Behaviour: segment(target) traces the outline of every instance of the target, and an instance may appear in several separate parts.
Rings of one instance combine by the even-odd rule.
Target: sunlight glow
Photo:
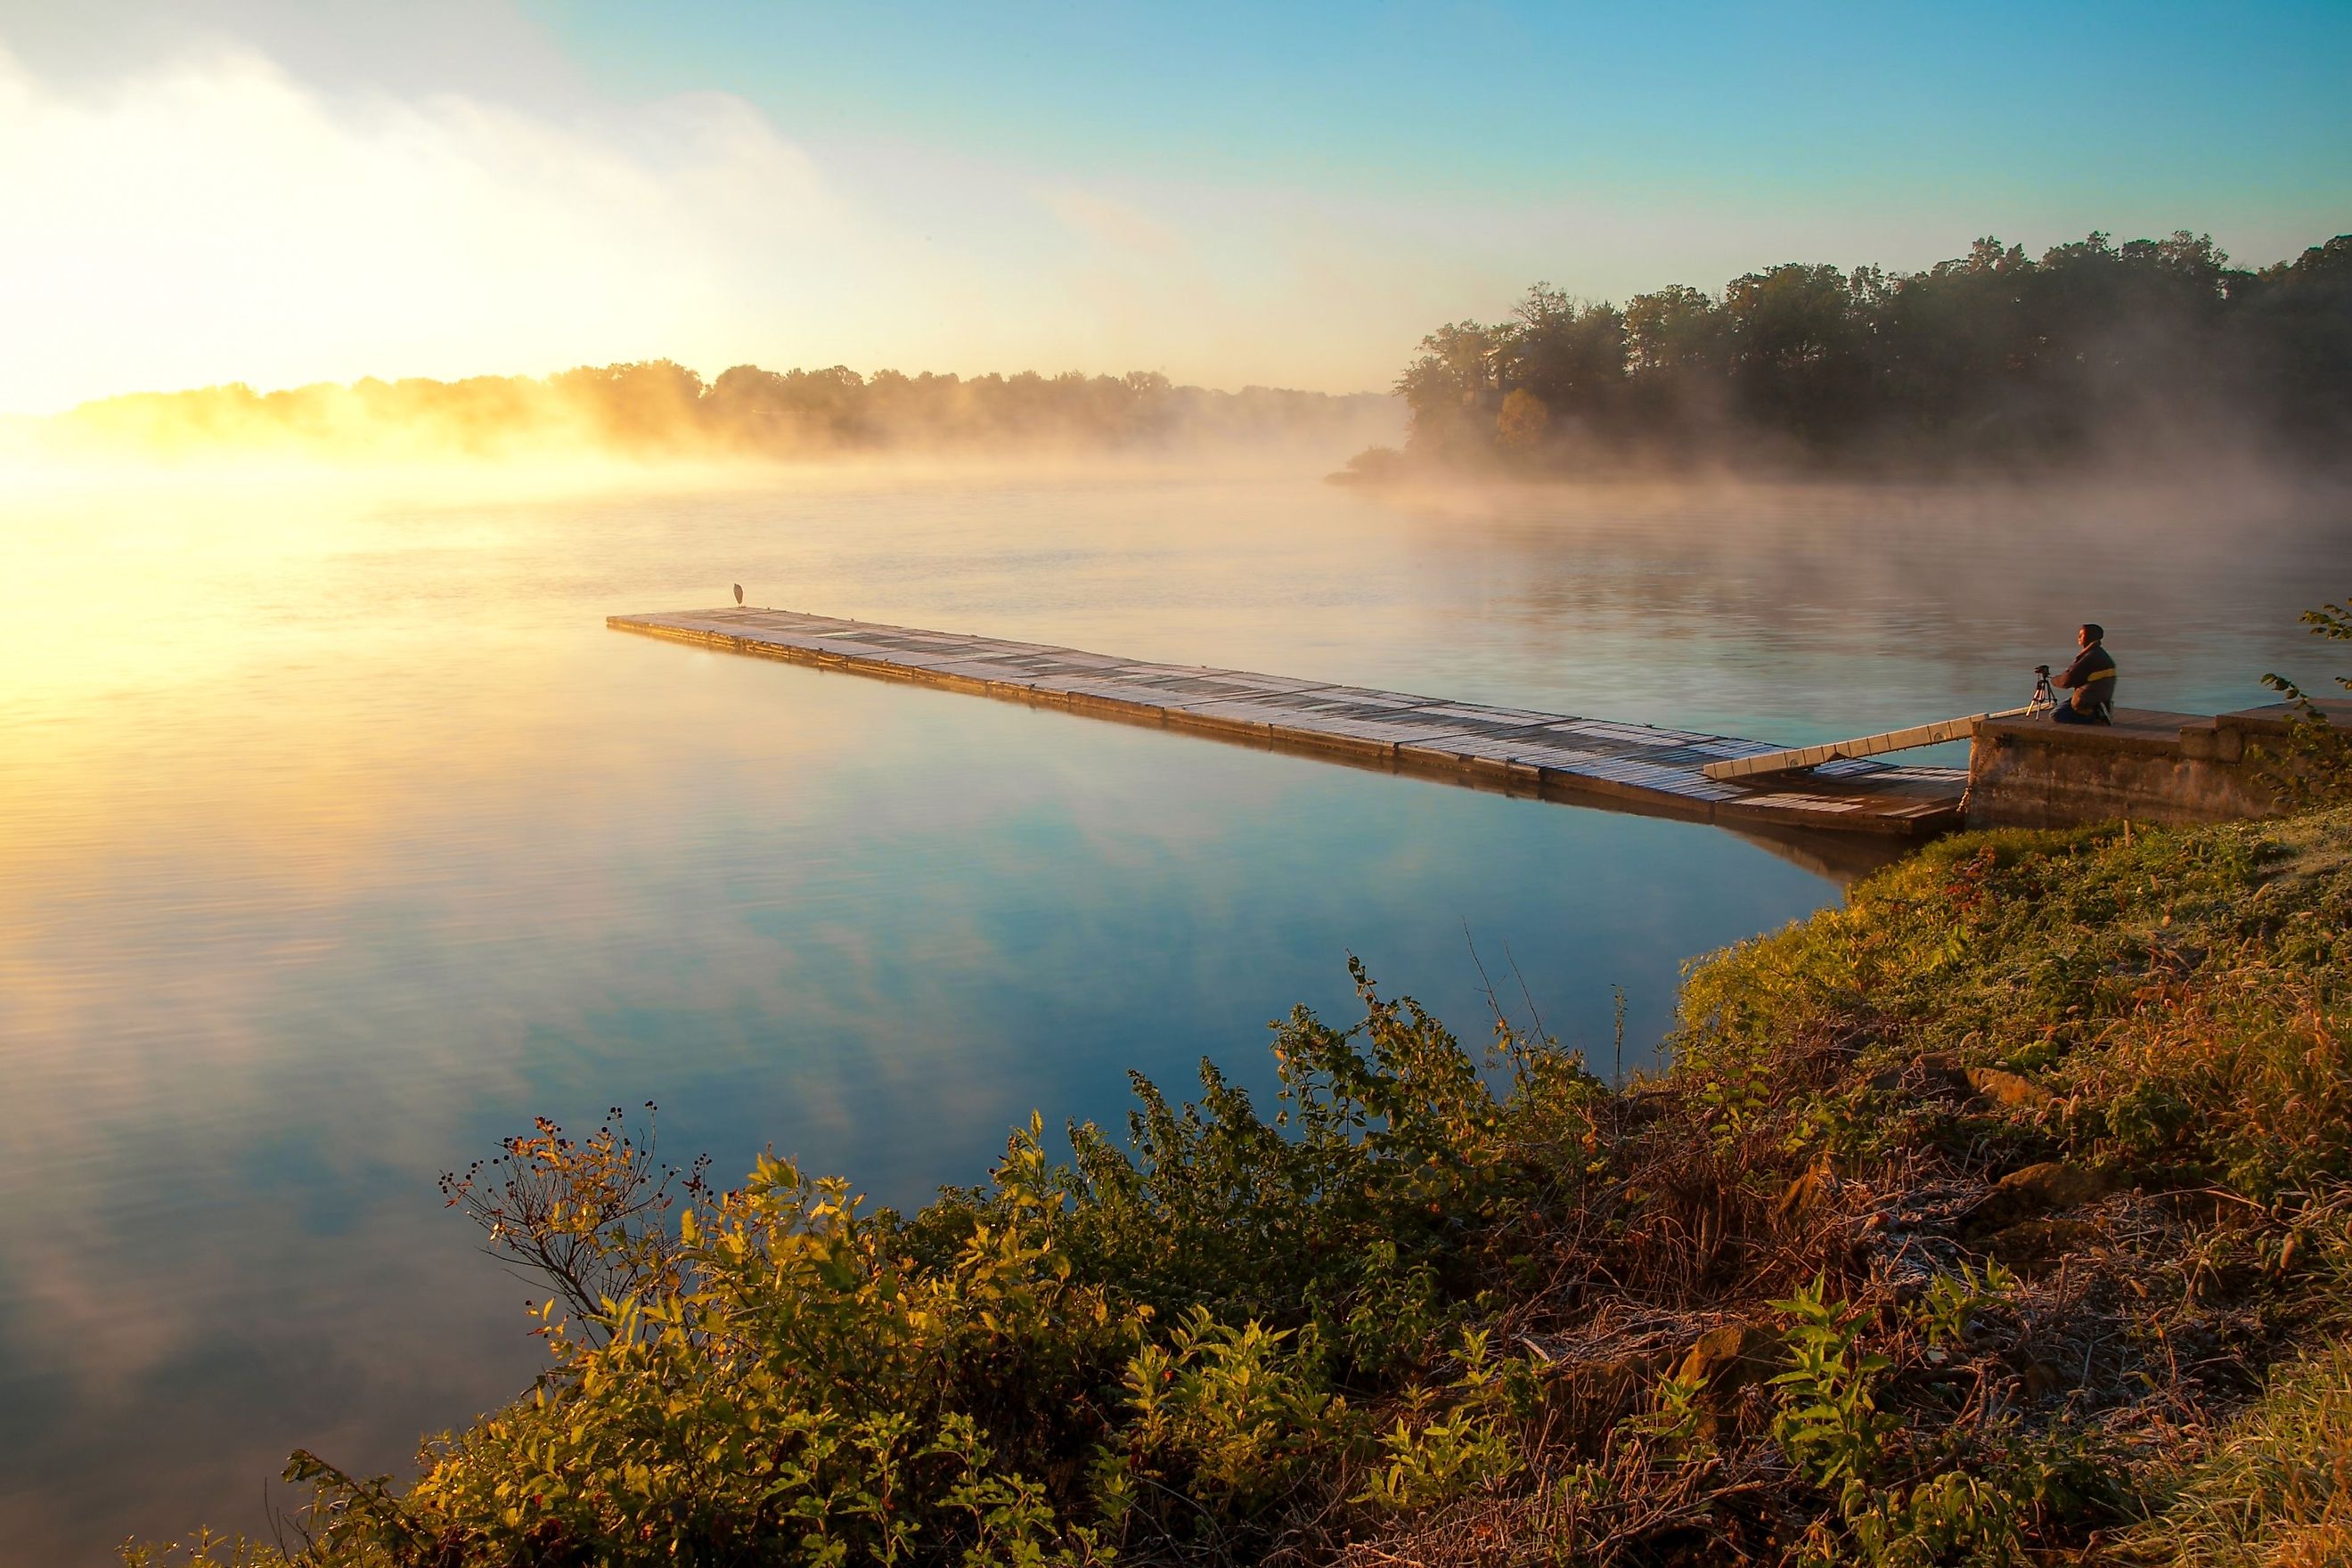
[[[710,304],[740,293],[755,261],[779,295],[801,295],[823,279],[793,262],[835,242],[844,219],[807,160],[739,101],[718,95],[670,100],[602,132],[559,126],[457,97],[408,102],[378,94],[331,103],[252,53],[232,53],[129,79],[87,99],[53,91],[0,56],[0,179],[10,192],[17,241],[0,250],[0,296],[10,300],[12,351],[0,366],[0,406],[43,411],[111,393],[245,381],[272,387],[365,373],[463,374],[502,364],[550,368],[580,362],[596,342],[621,357],[648,357],[709,336]]]

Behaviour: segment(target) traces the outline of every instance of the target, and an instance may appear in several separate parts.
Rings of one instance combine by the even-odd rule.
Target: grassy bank
[[[1265,1109],[1205,1068],[1198,1102],[1178,1107],[1144,1081],[1128,1139],[1076,1127],[1066,1159],[1033,1123],[982,1184],[902,1217],[770,1161],[732,1191],[663,1168],[617,1125],[575,1142],[544,1126],[448,1188],[499,1252],[546,1277],[547,1376],[525,1399],[424,1447],[418,1481],[396,1487],[298,1454],[289,1475],[318,1491],[298,1522],[320,1563],[1343,1562],[1646,1563],[2344,1561],[2352,1520],[2352,1364],[2340,1342],[2352,1224],[2352,816],[2342,808],[2252,826],[1957,837],[1858,887],[1849,904],[1694,965],[1670,1072],[1613,1092],[1574,1055],[1499,1024],[1485,1054],[1359,974],[1364,1016],[1342,1028],[1299,1011],[1276,1031],[1282,1099]],[[134,1562],[276,1560],[229,1543],[132,1552]]]

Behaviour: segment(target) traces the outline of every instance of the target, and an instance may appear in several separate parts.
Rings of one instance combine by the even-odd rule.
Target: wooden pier
[[[1719,781],[1705,774],[1706,764],[1779,752],[1769,743],[1205,667],[1159,664],[1056,647],[780,611],[734,608],[608,617],[608,626],[726,651],[917,683],[1254,744],[1456,779],[1549,798],[1741,826],[1918,837],[1959,826],[1967,773],[1957,768],[1895,766],[1853,759],[1828,761],[1810,770]]]

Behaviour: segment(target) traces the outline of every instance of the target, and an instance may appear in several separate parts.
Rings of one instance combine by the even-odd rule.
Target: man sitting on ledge
[[[2103,647],[2104,629],[2096,624],[2085,624],[2079,628],[2078,645],[2082,651],[2069,667],[2055,678],[2055,686],[2071,692],[2070,700],[2058,705],[2051,717],[2061,724],[2111,724],[2116,676],[2116,663]]]

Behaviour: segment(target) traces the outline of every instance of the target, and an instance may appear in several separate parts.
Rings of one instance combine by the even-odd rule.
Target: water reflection
[[[1485,1014],[1464,924],[1492,962],[1507,945],[1553,1029],[1605,1051],[1613,984],[1627,987],[1637,1046],[1663,1029],[1678,961],[1832,900],[1836,866],[1703,826],[1596,813],[606,634],[608,611],[713,603],[738,579],[757,602],[1798,741],[1996,701],[2087,612],[2026,560],[2083,521],[2066,498],[1874,490],[1377,500],[1302,482],[836,479],[545,488],[478,475],[450,488],[207,479],[9,491],[0,597],[0,1531],[32,1559],[91,1556],[126,1531],[255,1520],[260,1482],[298,1442],[373,1469],[514,1390],[533,1366],[508,1281],[438,1210],[430,1182],[538,1110],[588,1122],[610,1104],[660,1100],[666,1142],[740,1170],[767,1141],[902,1205],[976,1173],[1016,1118],[1118,1115],[1129,1066],[1181,1086],[1204,1051],[1262,1086],[1264,1022],[1297,1000],[1344,1014],[1346,952],[1475,1035]],[[2149,527],[2101,601],[2140,701],[2252,701],[2250,673],[2304,657],[2290,613],[2348,564],[2338,512],[2303,503],[2232,513],[2227,549],[2199,521]]]

